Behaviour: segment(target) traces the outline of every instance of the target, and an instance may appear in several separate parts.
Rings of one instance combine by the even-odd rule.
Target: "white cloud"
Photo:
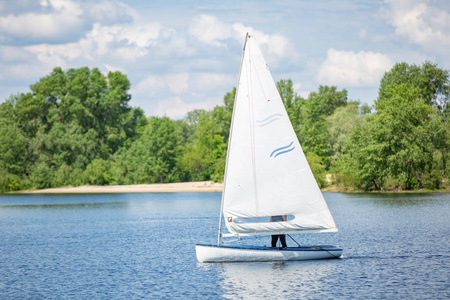
[[[0,61],[8,62],[10,63],[15,62],[19,62],[19,63],[25,60],[32,59],[32,55],[31,54],[20,47],[12,46],[4,46],[0,45]]]
[[[144,48],[154,45],[159,36],[160,29],[160,25],[157,23],[148,23],[146,24],[140,25],[126,26],[121,28],[117,36],[117,40],[126,40],[128,45],[134,45],[139,48]]]
[[[165,81],[167,85],[173,93],[177,94],[181,94],[187,92],[189,89],[189,84],[188,82],[189,78],[189,74],[187,73],[178,73],[176,74],[169,74],[164,76]]]
[[[120,26],[103,26],[98,23],[94,23],[91,31],[87,33],[85,39],[88,43],[92,44],[96,44],[96,53],[99,55],[104,55],[108,53],[109,49],[109,44],[114,41],[116,36],[118,35],[121,28]]]
[[[234,38],[239,42],[243,42],[243,37],[245,37],[245,34],[248,33],[255,37],[260,47],[267,50],[268,55],[274,54],[277,56],[283,56],[290,53],[291,55],[295,53],[290,45],[289,41],[284,37],[280,35],[275,34],[271,35],[265,33],[252,27],[246,26],[240,23],[235,23],[232,25],[234,32]]]
[[[87,33],[85,38],[78,43],[82,44],[84,40],[88,44],[92,45],[98,55],[114,54],[115,53],[120,57],[124,58],[127,60],[132,60],[137,57],[143,56],[148,53],[147,48],[150,46],[155,44],[159,36],[160,26],[158,23],[151,23],[140,25],[132,24],[108,26],[104,26],[98,23],[95,23],[91,31]]]
[[[5,96],[20,90],[17,86],[27,87],[49,73],[54,67],[77,68],[82,66],[97,67],[104,71],[119,70],[128,76],[132,84],[133,103],[145,109],[147,115],[166,114],[162,108],[166,107],[171,115],[180,115],[192,108],[208,108],[221,103],[223,95],[236,84],[242,46],[247,32],[253,35],[258,42],[275,79],[290,78],[302,84],[293,86],[296,92],[305,97],[320,84],[332,84],[348,88],[350,98],[353,89],[359,91],[362,100],[366,90],[375,90],[382,75],[396,62],[420,63],[428,58],[448,70],[450,38],[450,10],[448,0],[402,0],[353,5],[358,7],[350,21],[348,9],[341,9],[332,14],[324,14],[324,5],[311,4],[307,14],[300,18],[293,8],[302,8],[298,5],[286,4],[271,11],[255,8],[244,13],[241,8],[249,5],[235,0],[232,4],[195,6],[185,3],[178,5],[162,2],[158,5],[149,5],[133,1],[111,0],[34,0],[0,1],[0,90]],[[337,26],[339,31],[328,30]],[[328,53],[327,57],[321,57],[321,53]],[[354,50],[344,52],[336,49]],[[374,11],[368,12],[369,5]]]
[[[195,37],[202,42],[213,46],[217,46],[221,47],[226,45],[222,41],[227,39],[231,37],[231,27],[228,25],[218,20],[215,16],[207,15],[201,15],[194,18],[193,23],[189,28],[189,34]]]
[[[125,71],[122,68],[110,65],[109,64],[105,64],[104,67],[105,68],[107,72],[114,72],[118,71],[123,73]]]
[[[161,76],[151,75],[149,76],[148,76],[137,84],[136,88],[131,91],[132,94],[138,94],[150,96],[153,96],[165,88],[166,86],[165,82],[162,80]]]
[[[199,102],[191,103],[185,103],[180,96],[176,96],[165,100],[159,101],[156,113],[161,116],[165,115],[172,118],[180,118],[190,111],[197,109],[201,109],[210,110],[218,103],[217,99],[213,100],[208,100]]]
[[[327,58],[320,67],[317,78],[318,82],[322,84],[335,85],[346,87],[365,87],[376,86],[383,75],[387,71],[393,66],[393,63],[389,57],[380,53],[368,52],[362,51],[355,53],[352,51],[338,51],[330,48],[327,53]]]
[[[24,43],[30,45],[37,43],[73,42],[78,40],[85,35],[86,31],[92,28],[93,24],[98,23],[104,25],[127,24],[139,19],[139,15],[127,5],[119,2],[104,1],[84,2],[69,0],[42,0],[38,2],[34,0],[23,0],[9,3],[8,6],[10,13],[0,16],[0,38],[8,41],[12,43]],[[135,43],[142,43],[142,40],[148,41],[147,35],[154,33],[146,28],[142,28],[137,27],[133,32],[123,32],[133,39]]]
[[[42,44],[27,46],[23,49],[35,54],[40,61],[51,66],[60,66],[65,67],[68,61],[73,61],[77,59],[85,59],[89,61],[93,61],[98,57],[109,55],[116,58],[127,61],[133,61],[137,58],[148,54],[148,47],[156,42],[159,35],[160,26],[156,23],[141,25],[127,25],[103,26],[96,23],[83,39],[73,43],[59,44]]]
[[[36,55],[37,59],[49,68],[53,68],[55,66],[60,66],[64,68],[67,66],[67,61],[72,61],[76,59],[81,57],[88,60],[92,61],[93,59],[92,55],[90,55],[94,52],[93,46],[89,41],[85,40],[81,40],[80,42],[74,43],[61,44],[57,45],[45,44],[35,45],[24,47],[24,49]]]
[[[226,46],[226,40],[233,39],[243,44],[246,33],[253,35],[257,40],[260,47],[266,49],[269,55],[283,56],[288,53],[293,54],[295,52],[287,39],[283,36],[275,34],[271,35],[265,33],[252,27],[246,26],[240,23],[227,24],[220,21],[217,17],[210,15],[201,15],[193,19],[193,23],[189,29],[189,34],[190,34],[202,42],[213,46],[220,47]]]
[[[396,34],[406,36],[410,42],[420,45],[427,49],[431,49],[436,48],[447,51],[450,44],[450,14],[448,10],[442,8],[449,3],[436,2],[411,0],[394,1],[390,0],[385,0],[388,5],[383,11],[387,21],[390,25],[394,26]]]
[[[49,6],[49,4],[47,0],[41,0],[39,4],[44,7],[45,7]]]
[[[11,14],[0,17],[0,31],[3,35],[6,34],[22,38],[40,38],[51,39],[72,33],[83,24],[83,20],[80,17],[82,10],[79,4],[68,0],[50,0],[48,1],[41,1],[40,4],[44,9],[46,11],[50,10],[50,12],[42,13],[31,12],[17,15]],[[48,6],[52,9],[47,9]]]
[[[231,75],[220,73],[211,73],[204,72],[200,73],[193,73],[189,81],[192,88],[193,89],[200,92],[206,92],[218,90],[225,90],[231,87],[236,84],[237,78],[237,74]]]
[[[119,23],[128,23],[134,20],[139,19],[139,14],[127,5],[123,3],[115,1],[110,1],[92,2],[83,3],[84,17],[92,22],[96,22],[101,23],[105,25],[109,25]]]
[[[139,82],[137,86],[133,91],[138,94],[148,95],[153,96],[160,93],[169,92],[173,94],[178,95],[188,92],[189,88],[189,74],[184,72],[182,73],[175,73],[163,75],[155,75],[153,74],[148,76],[144,79]]]
[[[109,51],[112,56],[119,59],[127,61],[135,61],[136,58],[142,57],[148,54],[148,50],[144,48],[136,47],[117,47],[116,49],[112,49]]]
[[[134,92],[141,94],[154,95],[165,90],[176,95],[181,95],[190,91],[196,91],[197,94],[201,94],[213,91],[222,90],[227,90],[236,83],[237,75],[231,75],[219,73],[206,73],[208,72],[192,73],[183,72],[181,73],[174,73],[162,75],[151,75],[139,82]]]

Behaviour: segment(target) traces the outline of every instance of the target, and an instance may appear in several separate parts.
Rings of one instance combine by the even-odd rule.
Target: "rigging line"
[[[327,252],[329,254],[333,257],[336,258],[340,258],[340,256],[337,256],[333,254],[329,251],[325,249],[322,247],[317,247],[320,249]]]
[[[261,90],[263,94],[265,99],[268,100],[269,100],[269,97],[267,96],[265,87],[262,83],[261,78],[257,72],[258,83],[259,82],[261,89]],[[274,97],[278,97],[279,95],[280,99],[281,97],[279,94],[278,89]],[[261,66],[257,67],[259,66],[254,65],[255,70],[256,69],[261,68]],[[269,76],[274,83],[276,83],[273,80],[269,70]],[[265,66],[267,66],[267,63],[264,58],[264,62],[266,63]],[[281,113],[280,115],[282,115]],[[277,95],[278,93],[278,96]]]
[[[285,234],[292,239],[300,248],[301,246],[296,240],[292,238],[293,237],[288,234]]]
[[[333,257],[335,258],[339,258],[341,256],[337,256],[332,253],[331,252],[327,250],[322,247],[315,247],[318,248],[323,251],[325,251]],[[294,241],[298,246],[299,247],[301,248],[301,246],[294,238],[293,239],[291,235],[287,234],[286,235]]]
[[[251,144],[252,169],[253,173],[253,181],[255,197],[255,207],[256,219],[259,215],[259,209],[258,204],[259,200],[258,197],[256,171],[256,166],[255,143],[255,131],[253,103],[253,88],[252,84],[253,80],[252,64],[252,47],[247,47],[248,55],[248,68],[247,70],[248,74],[247,79],[248,83],[249,103],[250,130]]]

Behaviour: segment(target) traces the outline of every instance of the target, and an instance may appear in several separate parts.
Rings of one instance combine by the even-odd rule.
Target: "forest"
[[[29,93],[13,95],[0,105],[0,192],[67,186],[139,184],[212,180],[222,182],[235,93],[236,89],[232,88],[223,98],[223,103],[210,111],[202,110],[191,111],[182,119],[174,120],[167,117],[145,116],[142,109],[130,106],[130,83],[126,75],[119,72],[102,73],[96,68],[65,69],[55,68],[50,74],[31,85]],[[334,184],[345,190],[381,191],[416,190],[448,190],[450,136],[449,109],[450,89],[449,72],[426,60],[422,65],[398,63],[382,77],[377,98],[372,107],[349,98],[345,89],[340,90],[335,86],[320,86],[305,99],[295,93],[291,79],[283,79],[277,82],[277,87],[304,152],[320,187]]]

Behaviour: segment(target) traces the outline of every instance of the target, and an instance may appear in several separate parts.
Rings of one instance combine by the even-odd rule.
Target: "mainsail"
[[[307,162],[264,58],[253,36],[247,35],[243,56],[234,108],[229,142],[222,200],[222,213],[228,230],[235,235],[264,234],[276,234],[294,232],[328,232],[337,231],[335,223]],[[288,220],[280,222],[270,222],[270,216],[286,215]]]

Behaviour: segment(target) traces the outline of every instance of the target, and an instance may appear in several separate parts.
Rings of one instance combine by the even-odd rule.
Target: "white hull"
[[[276,248],[252,246],[219,246],[196,244],[196,251],[198,262],[250,262],[273,261],[287,261],[310,260],[319,259],[340,258],[342,255],[343,249],[335,246],[312,246],[300,247]]]

